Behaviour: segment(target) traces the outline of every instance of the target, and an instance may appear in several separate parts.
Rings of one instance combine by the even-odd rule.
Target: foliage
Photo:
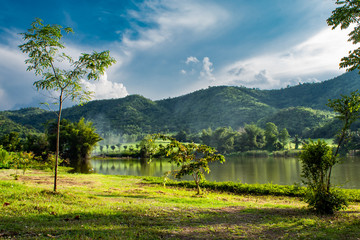
[[[267,122],[265,128],[265,137],[266,143],[265,148],[270,151],[279,150],[283,148],[278,139],[279,135],[278,129],[276,125],[274,123],[270,122]]]
[[[348,205],[344,196],[340,195],[339,192],[330,188],[331,169],[338,161],[335,154],[334,157],[332,148],[327,145],[324,141],[319,140],[316,142],[310,141],[310,143],[304,145],[300,155],[300,159],[302,163],[302,172],[300,176],[304,178],[303,182],[308,186],[308,192],[305,198],[306,201],[309,205],[309,207],[322,214],[332,214],[336,211],[341,209]]]
[[[2,145],[4,149],[5,149],[10,152],[13,152],[21,150],[22,147],[21,144],[19,136],[20,135],[16,132],[12,132],[10,133],[5,135],[0,138],[0,145]]]
[[[143,158],[150,158],[155,154],[158,149],[158,145],[152,139],[154,138],[150,135],[148,135],[142,140],[141,141],[139,145],[140,149],[140,156]]]
[[[237,140],[236,145],[237,145],[239,150],[243,151],[256,150],[261,149],[265,146],[266,142],[265,137],[265,131],[254,124],[248,124],[244,126],[244,131],[241,135]]]
[[[9,168],[10,166],[11,161],[12,163],[12,155],[0,145],[0,168]]]
[[[162,149],[165,156],[170,158],[170,162],[176,163],[179,168],[181,169],[172,171],[171,172],[175,177],[180,179],[184,176],[188,175],[192,175],[195,183],[197,187],[197,194],[201,193],[200,183],[205,180],[205,173],[210,173],[209,163],[217,161],[223,163],[226,159],[220,154],[216,154],[216,150],[212,148],[205,145],[200,145],[192,143],[182,143],[173,138],[163,135],[156,134],[151,136],[153,137],[148,141],[153,142],[157,139],[161,139],[165,141],[169,141],[171,142]]]
[[[284,147],[288,145],[290,137],[290,136],[286,128],[284,128],[279,132],[278,139],[279,141]]]
[[[105,139],[124,134],[136,136],[138,141],[148,134],[160,132],[165,133],[177,133],[181,130],[186,130],[188,141],[200,142],[197,133],[204,129],[210,128],[214,130],[220,127],[229,126],[235,130],[242,128],[247,124],[254,124],[264,129],[267,122],[272,122],[277,125],[279,130],[286,128],[292,137],[296,134],[300,137],[313,138],[323,137],[331,138],[337,133],[333,130],[341,123],[332,121],[335,115],[326,105],[329,98],[337,98],[342,94],[348,94],[353,91],[360,88],[360,76],[355,72],[350,72],[330,80],[319,83],[304,84],[277,90],[257,90],[240,87],[212,87],[175,98],[154,101],[138,95],[131,95],[124,98],[92,101],[82,106],[76,106],[63,110],[62,116],[72,121],[79,121],[82,117],[93,122],[99,134]],[[0,136],[3,128],[5,134],[9,133],[7,126],[12,126],[13,131],[21,132],[19,136],[24,137],[29,133],[17,128],[22,127],[44,132],[44,123],[48,120],[53,118],[54,112],[36,109],[20,109],[22,110],[0,112]],[[354,122],[352,130],[356,130],[360,125]],[[123,142],[123,140],[107,143],[111,145]],[[7,119],[6,123],[2,124],[1,116]]]
[[[60,156],[69,162],[70,166],[74,168],[76,172],[88,172],[90,167],[89,161],[90,155],[93,148],[102,138],[95,132],[95,128],[93,127],[91,122],[87,122],[86,123],[84,119],[80,119],[80,121],[73,123],[67,120],[63,119],[61,122],[60,143]],[[49,141],[51,151],[54,151],[56,147],[56,124],[54,123],[49,125],[47,132],[47,136]]]
[[[21,169],[23,170],[23,174],[25,174],[26,171],[34,160],[35,156],[32,152],[15,152],[17,153],[13,153],[12,162],[12,167],[16,169]]]
[[[74,31],[70,28],[64,28],[59,25],[44,25],[42,20],[38,18],[31,24],[31,28],[26,33],[22,33],[25,43],[19,46],[20,50],[24,53],[28,54],[28,58],[25,62],[28,66],[27,71],[35,71],[35,76],[42,76],[41,80],[35,81],[33,85],[39,90],[46,90],[57,94],[55,102],[59,106],[57,114],[57,129],[56,150],[55,155],[56,159],[55,164],[54,191],[56,191],[57,184],[57,170],[59,151],[60,122],[63,102],[67,99],[74,101],[79,101],[81,104],[90,100],[92,93],[85,88],[82,83],[82,79],[86,78],[89,80],[98,80],[108,67],[115,63],[115,59],[110,56],[109,51],[105,51],[100,53],[94,52],[92,54],[82,53],[78,60],[74,61],[72,57],[63,52],[59,54],[59,50],[65,48],[61,41],[63,36],[61,32],[69,33]],[[56,65],[64,65],[65,59],[71,68],[70,70],[62,69]]]
[[[348,41],[356,44],[360,42],[360,22],[359,24],[360,18],[360,2],[357,0],[337,0],[336,4],[340,6],[335,9],[332,14],[327,20],[328,25],[334,29],[340,26],[341,29],[346,29],[350,27],[354,29],[348,34],[349,38]],[[357,69],[360,70],[360,48],[358,48],[350,51],[348,56],[342,58],[340,64],[340,68],[346,68],[349,72]]]

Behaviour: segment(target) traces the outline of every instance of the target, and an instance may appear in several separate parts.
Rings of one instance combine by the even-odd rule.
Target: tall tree
[[[105,72],[107,68],[117,61],[111,57],[109,51],[104,51],[99,53],[95,52],[88,54],[83,52],[76,62],[70,55],[59,51],[65,48],[61,41],[64,32],[69,34],[74,31],[70,28],[64,28],[59,25],[45,25],[41,19],[36,18],[28,31],[22,34],[25,43],[19,46],[20,50],[24,53],[28,54],[28,58],[25,62],[28,66],[27,71],[35,71],[35,76],[41,76],[41,80],[35,81],[34,84],[37,90],[47,90],[57,95],[55,104],[58,104],[57,119],[57,137],[54,182],[54,192],[57,188],[57,171],[59,151],[59,146],[60,126],[62,107],[65,100],[77,101],[82,104],[90,100],[92,92],[88,91],[82,84],[82,80],[86,78],[89,80],[98,80]],[[67,67],[65,67],[64,61],[67,61]]]

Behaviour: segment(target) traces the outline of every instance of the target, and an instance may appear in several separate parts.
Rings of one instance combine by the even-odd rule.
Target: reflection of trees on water
[[[209,181],[229,181],[247,183],[255,183],[292,184],[301,182],[300,175],[301,169],[301,165],[296,158],[249,158],[227,157],[225,164],[214,163],[210,165],[211,173],[205,177]],[[168,171],[177,169],[176,165],[170,163],[166,160],[157,160],[153,159],[150,165],[147,160],[118,160],[110,159],[108,160],[92,160],[94,172],[109,175],[124,175],[147,176],[156,176],[161,177]],[[360,188],[360,158],[349,158],[334,168],[333,175],[334,184],[339,184],[346,188]]]
[[[149,163],[148,159],[134,160],[115,160],[113,159],[105,160],[92,160],[92,164],[95,172],[98,173],[110,175],[129,175],[152,176],[163,176],[164,172],[168,171],[173,169],[172,165],[165,160],[155,160]]]

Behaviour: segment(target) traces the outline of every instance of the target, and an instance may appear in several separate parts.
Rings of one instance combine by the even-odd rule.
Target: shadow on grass
[[[4,217],[0,223],[0,238],[33,239],[53,238],[62,239],[192,239],[237,239],[241,238],[252,239],[262,238],[267,239],[289,238],[294,239],[356,239],[360,234],[360,225],[359,212],[343,212],[333,216],[322,216],[316,215],[304,209],[255,208],[231,207],[203,210],[195,209],[161,208],[141,210],[135,207],[131,209],[114,209],[111,213],[99,214],[79,212],[63,215],[54,215],[44,212],[35,216],[20,216]]]

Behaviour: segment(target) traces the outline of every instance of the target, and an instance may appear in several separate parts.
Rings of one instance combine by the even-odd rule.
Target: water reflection
[[[296,183],[301,183],[300,175],[301,171],[301,165],[297,158],[253,158],[227,157],[225,164],[215,163],[210,165],[211,173],[205,177],[207,180],[220,182],[225,181],[229,181],[247,183],[271,183],[284,185],[288,185]],[[147,176],[162,176],[165,172],[176,169],[176,165],[170,163],[166,160],[154,160],[149,164],[144,160],[133,160],[104,159],[102,160],[92,160],[92,165],[95,172],[110,175],[124,175]],[[360,158],[351,157],[344,160],[343,163],[335,167],[333,171],[333,183],[338,185],[342,184],[342,188],[360,188]]]

